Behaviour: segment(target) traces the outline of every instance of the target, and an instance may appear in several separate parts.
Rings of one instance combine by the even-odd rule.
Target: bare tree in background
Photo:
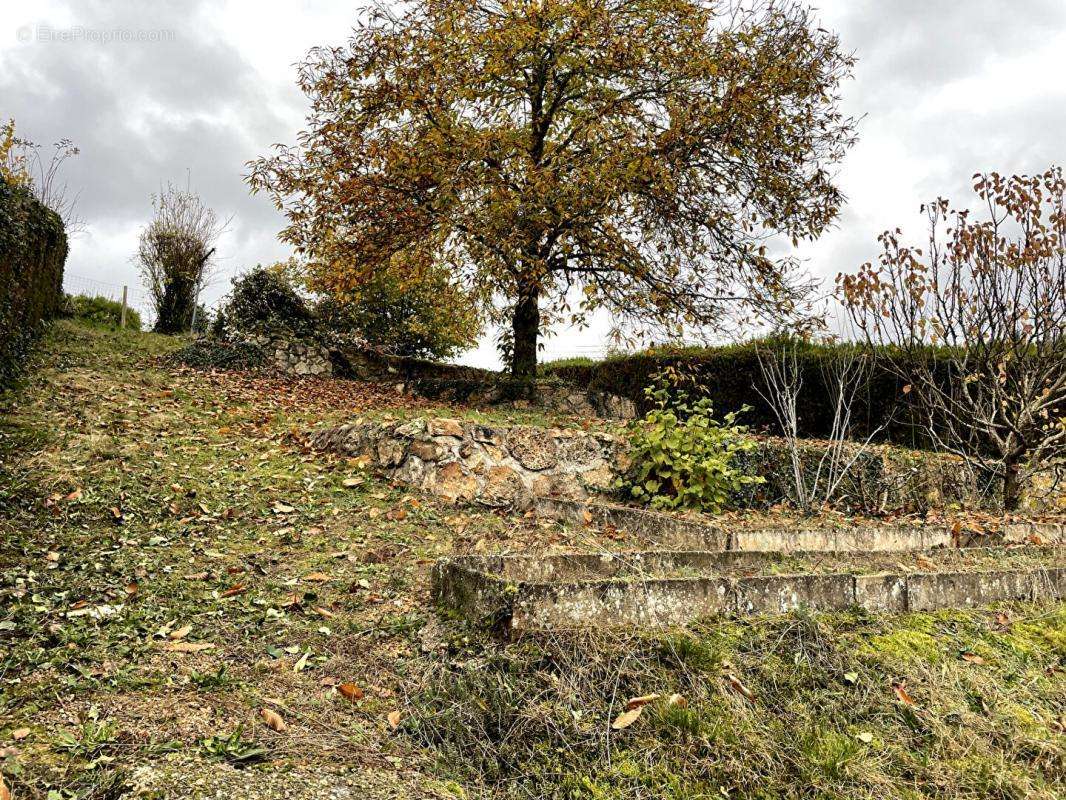
[[[822,364],[823,383],[828,391],[826,399],[833,408],[832,424],[827,440],[801,440],[799,433],[798,406],[803,384],[796,343],[772,349],[759,348],[757,354],[764,385],[756,389],[773,411],[789,452],[793,478],[793,500],[798,507],[809,512],[835,498],[844,478],[863,454],[872,440],[883,428],[883,424],[871,431],[865,439],[857,442],[851,440],[852,412],[858,394],[870,378],[869,359],[854,348],[843,348]],[[805,458],[805,454],[817,455],[817,461]]]
[[[137,259],[157,312],[155,332],[171,334],[188,331],[191,326],[199,290],[210,275],[217,240],[226,228],[226,222],[220,221],[214,211],[204,205],[196,193],[188,189],[182,190],[168,184],[166,190],[152,198],[156,216],[140,235]]]
[[[974,175],[974,187],[988,216],[976,222],[967,211],[952,210],[944,198],[923,207],[929,226],[928,252],[902,245],[899,229],[880,235],[883,251],[877,266],[866,263],[857,274],[838,277],[839,293],[851,317],[871,345],[889,345],[881,353],[906,383],[933,442],[999,483],[1004,509],[1016,509],[1032,476],[1061,464],[1066,456],[1066,204],[1066,184],[1059,167],[1034,176]]]
[[[69,237],[81,232],[85,223],[77,214],[78,193],[71,190],[70,185],[61,179],[60,172],[64,163],[81,152],[70,139],[64,138],[54,143],[50,155],[45,152],[42,146],[15,134],[15,124],[13,119],[0,127],[0,173],[10,182],[27,187],[38,201],[58,214]]]

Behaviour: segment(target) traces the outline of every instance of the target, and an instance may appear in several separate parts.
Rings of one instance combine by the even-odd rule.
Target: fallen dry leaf
[[[672,693],[668,698],[667,702],[668,706],[684,708],[688,705],[686,698],[680,694],[676,693]]]
[[[13,740],[18,741],[24,739],[30,735],[31,731],[29,728],[24,727],[16,729],[11,732],[11,736]]]
[[[628,700],[625,707],[628,711],[638,707],[649,704],[660,698],[660,694],[655,693],[651,694],[635,697]]]
[[[309,582],[327,582],[331,580],[331,578],[328,574],[321,572],[316,572],[304,576],[303,580]]]
[[[643,710],[643,705],[638,705],[622,713],[612,722],[611,726],[613,730],[621,730],[626,728],[633,724],[641,715]]]
[[[363,699],[365,695],[363,690],[355,684],[350,682],[340,684],[336,687],[339,693],[348,700],[354,702]]]
[[[394,710],[387,715],[387,721],[391,729],[397,729],[402,719],[402,713],[398,710]]]
[[[731,687],[749,701],[754,699],[754,695],[740,680],[734,673],[728,673],[724,676]]]
[[[0,800],[11,800],[11,795],[9,790],[4,780],[2,775],[0,775]]]
[[[168,633],[169,638],[173,640],[179,640],[185,638],[192,630],[192,625],[186,625]]]
[[[978,665],[983,665],[987,663],[984,658],[976,654],[968,652],[961,653],[961,659],[967,662]]]
[[[275,731],[280,733],[287,730],[287,725],[282,717],[276,712],[267,708],[262,708],[260,714],[266,725]]]
[[[214,643],[204,642],[198,642],[177,641],[173,642],[167,642],[163,645],[165,649],[171,652],[182,653],[192,653],[205,651],[214,647]]]
[[[233,585],[227,589],[220,593],[220,597],[226,598],[242,594],[246,591],[246,585],[238,583]]]
[[[909,694],[906,689],[904,684],[900,683],[893,683],[892,686],[893,690],[900,702],[906,705],[911,706],[915,705],[915,701]]]

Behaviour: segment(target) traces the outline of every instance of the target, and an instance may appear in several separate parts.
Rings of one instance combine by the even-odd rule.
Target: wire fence
[[[155,308],[150,296],[140,287],[108,283],[84,276],[64,273],[63,288],[67,294],[106,298],[121,303],[125,287],[127,306],[140,314],[143,329],[150,329],[155,320]]]

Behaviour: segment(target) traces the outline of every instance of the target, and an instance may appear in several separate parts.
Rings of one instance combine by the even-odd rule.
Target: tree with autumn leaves
[[[595,309],[606,308],[619,326],[676,332],[687,326],[720,326],[734,318],[778,324],[798,315],[810,286],[793,258],[771,255],[771,238],[812,239],[834,220],[843,199],[830,173],[854,139],[854,121],[840,112],[838,90],[854,64],[834,34],[819,27],[807,7],[787,0],[417,0],[397,6],[382,4],[367,9],[346,47],[313,49],[299,69],[299,84],[310,100],[310,115],[297,143],[251,163],[249,180],[254,190],[268,192],[289,219],[282,235],[309,261],[314,287],[348,300],[386,273],[416,283],[421,271],[444,270],[465,299],[506,330],[503,343],[514,376],[535,376],[538,337],[546,325],[562,320],[580,323]]]
[[[1041,174],[1006,176],[995,173],[974,175],[977,209],[954,209],[943,197],[924,205],[929,233],[924,247],[906,244],[899,228],[881,234],[882,253],[876,263],[866,263],[857,273],[838,276],[839,295],[852,321],[884,365],[894,370],[936,447],[958,455],[996,487],[1005,510],[1017,509],[1034,477],[1066,466],[1066,180],[1060,167],[1052,166]]]

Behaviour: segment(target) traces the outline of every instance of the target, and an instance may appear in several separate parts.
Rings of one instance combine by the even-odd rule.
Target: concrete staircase
[[[950,528],[911,526],[873,526],[842,528],[774,528],[758,530],[727,529],[708,521],[607,504],[541,498],[535,502],[535,514],[574,525],[607,528],[637,535],[665,549],[548,556],[465,556],[438,561],[433,573],[433,590],[437,601],[479,622],[492,624],[511,633],[579,627],[662,627],[716,614],[783,613],[800,609],[828,611],[859,607],[871,612],[887,613],[981,606],[1005,600],[1050,601],[1066,599],[1066,555],[1062,525],[1006,525],[994,546],[974,546]]]

